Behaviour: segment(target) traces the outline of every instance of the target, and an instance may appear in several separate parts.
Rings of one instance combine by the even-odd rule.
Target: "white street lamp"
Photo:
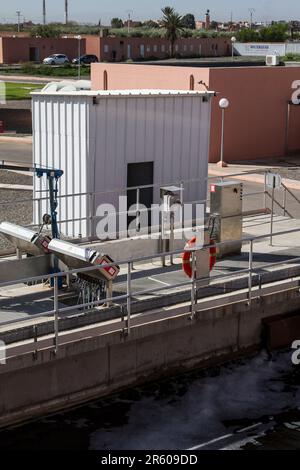
[[[236,37],[233,36],[231,39],[232,51],[232,60],[234,60],[234,44],[235,44],[237,40]]]
[[[223,167],[227,167],[227,163],[225,162],[224,161],[224,133],[225,115],[225,111],[229,106],[229,100],[226,98],[222,98],[221,100],[220,98],[219,105],[220,106],[222,113],[222,121],[221,140],[221,151],[220,160],[218,163],[219,166]]]

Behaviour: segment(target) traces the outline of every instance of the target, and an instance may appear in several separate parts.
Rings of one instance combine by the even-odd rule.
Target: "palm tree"
[[[171,47],[171,56],[174,57],[174,46],[176,41],[180,34],[184,29],[184,25],[182,20],[182,16],[177,13],[174,8],[170,7],[166,7],[162,9],[163,16],[162,21],[162,25],[166,30],[166,38],[170,41]]]

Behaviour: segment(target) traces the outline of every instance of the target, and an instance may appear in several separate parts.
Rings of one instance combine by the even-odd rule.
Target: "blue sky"
[[[229,20],[232,10],[234,19],[245,19],[249,18],[248,7],[256,8],[255,17],[256,21],[266,21],[282,19],[300,19],[300,4],[299,0],[285,0],[285,2],[278,0],[248,0],[247,2],[239,0],[206,0],[206,2],[199,2],[199,0],[160,0],[145,1],[141,0],[128,0],[124,2],[123,0],[69,0],[69,15],[72,20],[80,20],[86,22],[96,22],[101,18],[103,23],[108,23],[112,16],[127,17],[126,10],[132,9],[134,19],[143,19],[156,18],[160,17],[160,10],[163,6],[168,5],[173,6],[181,13],[191,12],[199,19],[203,18],[207,7],[211,10],[212,18],[220,21]],[[22,14],[26,19],[41,20],[42,14],[42,0],[11,0],[7,2],[4,0],[0,0],[0,21],[7,20],[13,21],[16,17],[15,10],[21,10]],[[47,0],[47,13],[48,21],[63,20],[64,0]]]

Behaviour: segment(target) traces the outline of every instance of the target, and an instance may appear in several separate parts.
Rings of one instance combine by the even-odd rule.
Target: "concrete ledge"
[[[127,313],[125,304],[111,307],[104,310],[93,310],[86,312],[79,312],[74,306],[74,313],[59,319],[59,330],[62,332],[120,318]],[[40,320],[36,319],[31,322],[29,317],[28,322],[24,320],[23,325],[11,325],[5,326],[0,324],[0,340],[4,341],[6,344],[10,344],[21,341],[25,341],[33,338],[33,324],[37,324],[37,337],[52,335],[54,331],[53,321],[46,318]],[[154,298],[154,297],[141,301],[136,301],[132,303],[132,314],[148,312],[155,309],[171,307],[178,304],[190,301],[190,290],[188,289],[176,293],[166,294],[162,296]],[[223,294],[228,294],[248,287],[248,275],[245,276],[226,281],[219,282],[217,285],[211,285],[197,290],[198,299],[209,298],[216,295]],[[265,284],[282,280],[292,277],[300,276],[300,266],[291,266],[279,270],[268,272],[263,272],[259,275],[253,276],[253,286],[257,286],[260,283]]]
[[[285,314],[300,307],[300,296],[298,291],[292,290],[266,296],[261,300],[256,299],[250,306],[240,302],[203,311],[197,312],[192,322],[189,313],[132,328],[130,337],[123,337],[118,331],[61,345],[56,356],[53,355],[53,348],[40,351],[36,359],[31,353],[9,359],[6,365],[0,367],[1,382],[6,385],[0,388],[0,426],[7,426],[50,413],[110,394],[119,390],[193,369],[218,363],[258,350],[262,345],[262,320],[274,314]]]

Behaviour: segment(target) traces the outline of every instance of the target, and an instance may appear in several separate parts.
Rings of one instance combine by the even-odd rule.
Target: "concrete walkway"
[[[274,165],[276,164],[270,166],[271,161],[269,165],[247,164],[243,165],[239,164],[231,164],[224,168],[220,167],[216,164],[209,164],[209,177],[221,177],[233,179],[238,179],[238,180],[252,183],[263,184],[265,179],[264,174],[260,174],[265,171],[273,171],[276,173],[281,173],[282,169],[281,165]],[[285,186],[291,189],[300,190],[300,181],[288,178],[283,178],[282,181]],[[246,174],[250,172],[258,172],[251,174]],[[300,175],[300,168],[299,173]]]
[[[32,145],[32,136],[28,136],[24,137],[25,136],[20,137],[16,136],[10,136],[0,135],[0,143],[15,144],[13,143],[20,144],[25,144]]]

